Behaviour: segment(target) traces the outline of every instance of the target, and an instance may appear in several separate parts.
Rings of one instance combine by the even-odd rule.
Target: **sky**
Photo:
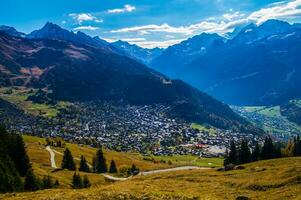
[[[224,35],[238,26],[240,27],[250,23],[260,24],[269,19],[277,19],[287,21],[291,23],[301,22],[301,0],[289,0],[285,1],[273,0],[0,0],[0,25],[6,25],[15,27],[18,31],[29,33],[34,30],[39,29],[47,22],[56,23],[62,27],[75,32],[80,31],[84,32],[92,36],[98,36],[110,42],[118,40],[123,40],[147,48],[161,47],[165,48],[186,39],[204,32]]]

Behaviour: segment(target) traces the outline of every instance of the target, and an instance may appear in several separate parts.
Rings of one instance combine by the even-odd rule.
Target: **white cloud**
[[[277,4],[273,4],[266,8],[261,9],[249,15],[248,19],[254,21],[258,24],[262,23],[267,20],[270,19],[287,19],[301,16],[301,7],[300,9],[301,4],[301,0],[293,0],[295,1],[285,2],[281,2]]]
[[[241,13],[238,11],[234,12],[232,12],[223,14],[222,17],[225,19],[229,21],[233,21],[235,19],[243,17],[245,14]]]
[[[173,39],[173,40],[157,41],[145,41],[137,42],[133,42],[133,44],[135,44],[144,48],[153,48],[157,47],[162,48],[167,48],[167,47],[172,45],[177,44],[184,40],[185,39]]]
[[[78,14],[74,13],[70,13],[69,16],[73,18],[73,19],[77,21],[77,23],[81,24],[86,21],[93,21],[99,23],[103,22],[103,20],[102,19],[98,19],[98,18],[88,13],[80,13]]]
[[[106,12],[114,14],[118,13],[131,12],[137,9],[135,8],[137,7],[128,4],[126,6],[125,4],[123,8],[121,8],[111,9]]]
[[[270,19],[283,19],[283,20],[301,16],[301,0],[294,0],[287,2],[279,2],[276,4],[271,4],[267,7],[254,12],[248,15],[246,15],[237,11],[229,10],[229,12],[224,14],[219,21],[217,20],[211,20],[215,18],[209,18],[196,24],[185,26],[172,26],[166,23],[159,25],[153,24],[141,26],[128,27],[116,30],[112,30],[111,33],[128,33],[130,32],[137,33],[140,35],[144,35],[152,33],[161,32],[166,33],[183,34],[189,36],[203,32],[224,34],[233,30],[236,26],[245,24],[250,22],[254,22],[258,24]]]
[[[139,42],[146,41],[146,38],[123,38],[120,40],[125,41],[130,43],[133,42]]]
[[[99,27],[91,26],[80,26],[73,29],[76,31],[85,30],[87,30],[94,31],[98,29],[99,29]]]

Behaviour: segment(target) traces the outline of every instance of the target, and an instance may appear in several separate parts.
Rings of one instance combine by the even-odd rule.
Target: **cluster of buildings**
[[[11,123],[9,129],[13,131],[31,134],[46,137],[61,137],[65,140],[82,144],[86,144],[96,146],[100,144],[114,150],[121,151],[136,151],[145,154],[165,155],[178,154],[190,154],[209,157],[223,155],[231,139],[238,140],[245,138],[254,141],[254,136],[250,134],[238,133],[232,131],[216,129],[214,136],[205,130],[199,130],[191,128],[191,124],[184,121],[170,118],[166,113],[169,107],[161,104],[153,105],[137,106],[123,105],[105,102],[92,103],[87,103],[75,104],[67,109],[61,110],[56,118],[49,119],[29,116],[18,119],[18,123]]]

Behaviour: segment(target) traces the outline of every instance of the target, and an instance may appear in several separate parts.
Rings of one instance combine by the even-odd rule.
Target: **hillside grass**
[[[187,199],[195,200],[200,199],[211,200],[220,199],[231,200],[235,199],[239,196],[247,197],[253,200],[280,200],[297,200],[301,199],[301,157],[294,158],[284,158],[257,162],[244,165],[246,169],[223,172],[214,169],[204,170],[197,170],[170,172],[144,176],[138,176],[123,182],[117,182],[113,184],[101,185],[88,189],[77,190],[65,189],[57,189],[41,191],[30,193],[9,194],[0,196],[5,199],[20,199],[24,200],[35,199],[92,199],[105,200],[118,199],[122,200],[129,199],[165,199],[163,200],[172,199]]]
[[[153,156],[154,160],[145,159],[146,157],[138,153],[130,152],[117,152],[104,149],[104,155],[107,161],[108,168],[111,160],[114,160],[118,169],[125,167],[131,167],[133,163],[142,171],[170,168],[179,166],[190,165],[209,167],[214,167],[221,166],[222,159],[218,158],[199,158],[196,156],[188,156]],[[49,175],[60,182],[61,188],[70,188],[71,179],[74,171],[60,170],[53,170],[51,167],[49,152],[45,150],[46,140],[42,138],[24,135],[23,137],[26,147],[29,156],[35,173],[41,178],[44,176]],[[81,155],[85,156],[89,164],[92,164],[92,159],[98,149],[83,145],[81,145],[66,143],[66,147],[70,149],[76,163],[79,167],[79,159]],[[83,175],[87,175],[93,186],[107,184],[111,184],[100,175],[89,173],[80,173]],[[50,147],[55,151],[55,158],[57,167],[61,166],[63,155],[65,148]],[[171,159],[172,164],[167,163]]]
[[[59,102],[55,105],[42,104],[34,103],[31,101],[26,101],[29,96],[33,94],[37,90],[32,88],[18,87],[10,88],[12,87],[3,87],[1,88],[0,89],[0,98],[1,98],[15,105],[29,114],[36,115],[37,117],[37,115],[49,118],[56,117],[58,113],[60,108],[64,108],[69,104],[66,102]]]
[[[247,111],[250,112],[254,112],[271,117],[277,117],[281,116],[280,110],[280,106],[271,106],[273,107],[267,106],[244,106],[246,107],[242,107]]]
[[[216,129],[210,126],[206,126],[195,123],[192,123],[190,127],[193,129],[199,130],[199,132],[208,132],[210,136],[215,136],[217,133]]]

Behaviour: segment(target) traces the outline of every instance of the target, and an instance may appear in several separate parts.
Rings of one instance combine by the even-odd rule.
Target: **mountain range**
[[[301,24],[290,24],[286,22],[275,20],[269,20],[260,25],[250,24],[244,27],[240,31],[236,30],[231,34],[231,38],[227,38],[213,34],[202,34],[194,37],[168,48],[159,56],[152,61],[150,66],[159,71],[173,78],[179,78],[189,83],[197,88],[206,92],[225,103],[237,105],[271,105],[282,104],[292,99],[301,98],[301,78],[300,80],[301,71],[300,60],[301,28]]]
[[[8,87],[13,86],[18,86],[39,88],[46,92],[48,97],[54,100],[75,101],[93,101],[97,100],[121,102],[133,105],[166,104],[171,108],[167,114],[191,122],[203,123],[212,125],[220,128],[233,129],[241,131],[260,132],[255,128],[232,111],[227,105],[222,103],[192,87],[182,81],[169,79],[165,76],[126,56],[121,54],[121,50],[115,50],[117,48],[98,38],[93,38],[83,33],[74,33],[63,29],[55,24],[47,23],[42,29],[35,31],[23,37],[17,37],[9,32],[5,31],[0,33],[0,85]]]

